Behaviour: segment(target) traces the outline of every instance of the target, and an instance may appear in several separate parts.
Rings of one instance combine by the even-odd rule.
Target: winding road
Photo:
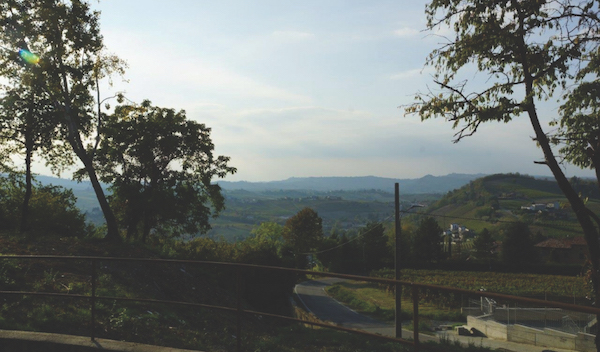
[[[305,309],[311,312],[321,320],[328,321],[343,327],[375,333],[387,336],[394,336],[395,332],[394,326],[368,317],[358,313],[343,305],[329,296],[325,292],[325,287],[344,280],[335,278],[320,278],[322,279],[310,280],[296,285],[295,292],[298,297],[303,304]],[[412,338],[412,332],[407,331],[403,331],[403,338]]]
[[[295,292],[305,309],[312,313],[318,318],[323,321],[328,321],[347,328],[355,329],[388,336],[395,336],[395,328],[393,325],[372,319],[356,312],[345,306],[329,296],[325,292],[325,287],[344,280],[336,278],[322,278],[320,279],[306,281],[296,285]],[[501,349],[505,351],[526,352],[572,352],[569,350],[560,349],[554,348],[548,349],[547,347],[528,345],[479,337],[473,337],[459,336],[450,332],[451,339],[460,341],[463,345],[468,346],[469,344],[485,346],[494,349]],[[430,340],[438,341],[441,334],[447,333],[439,333],[435,336],[419,334],[419,340],[422,342]],[[402,330],[402,337],[405,339],[412,338],[412,331]]]

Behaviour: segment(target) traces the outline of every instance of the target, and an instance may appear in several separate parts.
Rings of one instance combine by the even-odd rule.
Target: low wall
[[[467,317],[467,325],[478,330],[489,338],[545,347],[551,347],[584,352],[595,352],[594,336],[589,334],[582,333],[572,334],[547,328],[541,329],[537,329],[517,324],[508,326],[489,319],[492,317],[487,315],[478,317],[470,316]]]
[[[508,340],[509,341],[520,343],[536,345],[536,336],[544,333],[545,331],[521,325],[514,325],[509,327]]]
[[[508,333],[507,326],[503,324],[496,322],[492,320],[485,320],[490,316],[485,316],[479,317],[467,316],[467,325],[472,328],[474,328],[490,338],[501,340],[508,340]]]
[[[576,341],[575,350],[578,351],[596,351],[595,338],[595,336],[590,334],[582,333],[578,333],[578,337]]]
[[[536,334],[536,345],[540,346],[549,347],[555,347],[565,349],[575,350],[577,335],[546,328],[542,334]]]

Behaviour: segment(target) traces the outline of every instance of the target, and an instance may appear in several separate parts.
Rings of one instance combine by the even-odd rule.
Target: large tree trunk
[[[34,97],[32,94],[30,101],[29,111],[25,118],[25,122],[23,130],[25,141],[25,160],[26,170],[25,177],[26,183],[25,188],[25,192],[22,205],[21,216],[19,230],[21,234],[26,234],[29,229],[29,204],[32,194],[32,177],[31,168],[32,154],[34,149],[35,141],[33,129],[33,115]]]
[[[82,162],[89,178],[104,216],[107,227],[107,233],[105,237],[106,241],[113,241],[118,242],[122,240],[119,234],[117,220],[109,205],[103,190],[98,179],[94,166],[86,150],[84,149],[78,134],[73,133],[75,130],[69,127],[70,131],[69,141],[76,154]]]
[[[31,163],[31,158],[33,150],[33,140],[30,132],[26,126],[25,135],[25,140],[26,150],[25,161],[26,169],[25,178],[26,182],[21,214],[20,225],[19,229],[21,234],[27,233],[29,226],[29,203],[32,193],[32,186]]]
[[[599,290],[600,280],[600,244],[598,231],[594,223],[593,214],[590,209],[585,206],[585,204],[568,180],[557,161],[550,146],[548,139],[542,129],[535,109],[532,105],[528,112],[535,132],[537,141],[542,149],[545,157],[545,162],[553,174],[559,187],[569,202],[583,231],[584,237],[587,244],[589,255],[589,259],[592,265],[592,275],[591,275],[593,290],[595,295],[594,300],[596,304],[600,303],[600,294]],[[597,351],[600,352],[600,332],[596,334],[595,341],[597,347]],[[596,315],[597,322],[600,322],[600,315]]]
[[[88,175],[103,213],[107,226],[107,232],[105,239],[109,241],[121,241],[121,237],[119,235],[117,221],[109,205],[103,190],[98,179],[93,165],[86,152],[82,151],[81,153],[77,153],[83,163]]]
[[[105,238],[108,241],[120,242],[121,238],[119,234],[117,220],[109,205],[103,190],[99,182],[93,163],[84,146],[80,136],[76,121],[72,118],[72,110],[69,104],[64,104],[65,114],[65,119],[68,130],[68,141],[76,154],[83,164],[89,178],[106,221],[107,231]],[[65,88],[64,92],[65,96],[65,101],[70,101],[68,98],[68,90]],[[63,81],[64,87],[67,87],[66,78],[63,77]]]

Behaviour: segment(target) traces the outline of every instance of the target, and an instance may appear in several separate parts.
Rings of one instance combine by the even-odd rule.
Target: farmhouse
[[[540,255],[541,259],[544,261],[550,261],[558,263],[571,264],[582,264],[588,256],[587,245],[584,237],[580,236],[581,237],[557,239],[552,238],[536,244],[535,247]]]
[[[466,227],[456,223],[451,223],[453,224],[450,224],[449,230],[444,231],[441,236],[446,236],[451,235],[454,240],[465,240],[468,238],[472,238],[473,234],[470,229],[466,228]]]
[[[527,210],[535,212],[544,211],[556,211],[560,210],[560,203],[557,201],[549,203],[533,203],[529,205],[523,206],[521,206],[521,210]]]

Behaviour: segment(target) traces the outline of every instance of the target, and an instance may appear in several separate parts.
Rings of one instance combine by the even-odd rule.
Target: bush
[[[29,213],[27,223],[27,233],[34,236],[47,235],[54,235],[64,237],[81,237],[88,233],[89,229],[85,222],[85,217],[76,206],[76,198],[71,190],[58,186],[44,186],[37,182],[33,183],[31,197],[29,201]],[[22,217],[22,205],[25,194],[25,184],[22,175],[8,175],[0,178],[0,221],[3,230],[17,231]]]

